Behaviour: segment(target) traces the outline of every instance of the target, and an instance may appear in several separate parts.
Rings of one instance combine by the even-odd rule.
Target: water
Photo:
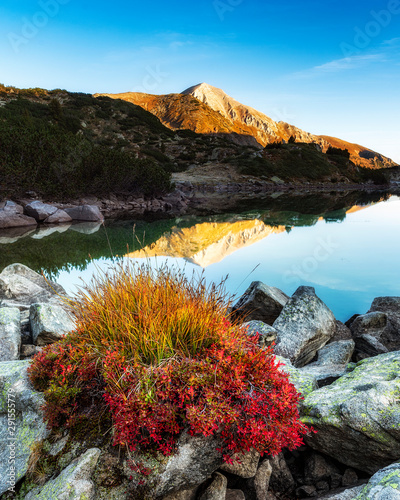
[[[88,282],[97,267],[103,268],[112,263],[112,256],[129,256],[139,261],[146,257],[154,266],[166,261],[183,267],[188,274],[204,272],[206,280],[218,282],[228,275],[226,285],[229,292],[240,296],[254,279],[279,288],[289,295],[300,285],[313,286],[320,297],[333,311],[338,319],[345,321],[353,314],[366,312],[375,296],[400,295],[400,198],[395,196],[381,202],[382,195],[353,194],[348,195],[286,196],[255,201],[254,206],[238,207],[235,213],[198,216],[186,216],[176,219],[149,221],[121,221],[107,222],[106,227],[92,224],[84,224],[61,228],[51,234],[41,232],[19,235],[14,232],[0,233],[0,269],[13,262],[21,262],[59,282],[71,293],[82,280]]]

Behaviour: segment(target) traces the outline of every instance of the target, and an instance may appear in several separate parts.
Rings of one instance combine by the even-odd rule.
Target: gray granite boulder
[[[285,358],[290,359],[294,366],[301,367],[310,362],[314,357],[317,351],[327,343],[334,335],[336,331],[336,321],[332,312],[316,295],[313,287],[302,287],[298,288],[291,298],[286,304],[279,316],[272,326],[278,331],[277,341],[274,350],[276,354]]]
[[[32,445],[48,436],[41,409],[44,402],[42,394],[34,391],[27,377],[27,369],[30,363],[29,361],[12,361],[0,363],[0,495],[10,487],[10,483],[18,482],[26,473]]]
[[[213,479],[211,483],[207,488],[204,493],[200,495],[199,500],[225,500],[226,496],[227,484],[227,478],[223,475],[217,472],[213,474]]]
[[[16,263],[8,266],[0,273],[0,300],[9,305],[16,305],[21,304],[27,307],[34,302],[47,302],[53,299],[57,300],[58,296],[66,296],[64,289],[56,283],[47,280],[42,276],[24,265]]]
[[[59,209],[57,211],[47,217],[44,221],[47,224],[52,224],[67,223],[72,221],[72,217],[63,210]]]
[[[323,496],[319,497],[322,500],[354,500],[356,499],[358,494],[363,490],[364,486],[360,485],[361,486],[357,486],[347,489],[342,488],[335,491],[329,493]]]
[[[35,345],[41,346],[56,342],[75,329],[75,323],[72,317],[65,309],[60,306],[44,303],[35,303],[30,306],[30,322],[33,341]]]
[[[34,218],[37,222],[41,222],[53,214],[57,212],[58,208],[50,204],[46,204],[38,200],[36,200],[31,202],[26,205],[24,210],[26,215]]]
[[[233,464],[224,463],[220,468],[220,470],[230,473],[243,478],[251,478],[255,476],[257,471],[258,465],[260,459],[260,455],[257,451],[253,450],[251,451],[242,453],[233,457]]]
[[[266,285],[261,282],[257,281],[250,284],[250,286],[232,308],[234,315],[243,315],[247,321],[258,320],[270,325],[274,322],[281,312],[289,297],[277,288]]]
[[[105,220],[98,206],[94,205],[83,205],[70,208],[65,208],[64,210],[73,220],[82,221],[95,222]]]
[[[23,206],[16,203],[12,201],[9,200],[1,204],[0,209],[5,211],[7,212],[11,212],[17,214],[23,214],[24,208],[23,210]]]
[[[352,497],[356,500],[400,500],[400,462],[396,462],[375,473],[371,478],[366,486],[362,488],[361,492],[356,497]]]
[[[0,310],[0,362],[7,361],[11,361],[19,359],[19,355],[21,343],[21,314],[18,308],[1,307]]]
[[[327,345],[318,351],[318,360],[300,369],[303,373],[307,373],[313,375],[316,379],[320,388],[331,383],[343,375],[348,371],[348,363],[350,362],[354,349],[355,344],[353,340],[342,340]]]
[[[331,385],[319,389],[308,394],[301,407],[302,420],[315,428],[317,432],[307,437],[306,442],[313,448],[334,458],[340,462],[354,468],[373,474],[381,468],[400,458],[400,351],[363,360],[358,363],[353,371],[341,377]]]
[[[356,343],[356,361],[387,352],[390,350],[385,344],[396,346],[396,332],[386,313],[375,311],[356,317],[350,326],[351,331]],[[400,337],[398,337],[399,343],[398,349],[400,347]],[[395,348],[391,350],[399,350]]]
[[[50,480],[43,486],[35,488],[28,493],[23,500],[93,500],[97,499],[95,486],[91,478],[95,470],[101,451],[97,448],[92,448],[76,459],[55,478]]]
[[[246,500],[245,494],[244,494],[242,490],[232,489],[227,489],[226,492],[225,500]]]
[[[272,472],[272,466],[270,460],[266,459],[261,462],[258,468],[254,477],[247,480],[246,485],[246,492],[248,492],[250,497],[259,500],[267,500],[268,489]]]
[[[265,347],[271,346],[276,340],[278,333],[273,327],[261,321],[253,320],[243,324],[243,326],[247,327],[247,331],[248,335],[253,336],[257,334],[261,335],[260,336],[259,341],[260,346]]]
[[[37,222],[34,218],[10,211],[0,210],[0,229],[4,229],[21,227],[30,226],[36,226]]]

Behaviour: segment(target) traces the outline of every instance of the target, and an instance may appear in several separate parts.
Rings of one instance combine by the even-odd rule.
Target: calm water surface
[[[270,198],[256,201],[253,207],[238,207],[237,213],[201,216],[185,216],[175,219],[152,221],[108,221],[105,227],[88,224],[54,228],[22,234],[15,231],[0,232],[0,269],[13,262],[21,262],[55,279],[71,293],[82,280],[88,282],[97,267],[105,268],[112,263],[112,256],[124,256],[141,261],[146,258],[156,266],[166,261],[183,267],[188,274],[203,271],[207,280],[218,282],[227,275],[226,287],[231,294],[241,295],[254,279],[278,287],[290,296],[300,284],[312,286],[340,320],[345,321],[353,314],[367,312],[374,296],[400,295],[400,197],[394,196],[380,202],[381,195],[375,195],[366,200],[364,195],[339,197],[313,196]]]

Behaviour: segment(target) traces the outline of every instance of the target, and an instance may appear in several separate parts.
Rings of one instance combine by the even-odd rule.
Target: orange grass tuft
[[[229,315],[230,301],[223,284],[206,286],[204,276],[187,278],[181,269],[164,265],[155,269],[146,264],[140,265],[130,261],[119,264],[117,269],[98,273],[89,286],[85,285],[77,294],[71,305],[77,320],[76,341],[94,353],[101,355],[111,348],[120,345],[127,360],[135,361],[147,365],[156,365],[178,354],[188,357],[193,356],[216,342],[220,342],[221,330],[226,330],[225,320]],[[227,333],[230,338],[240,335],[238,325],[231,324]]]

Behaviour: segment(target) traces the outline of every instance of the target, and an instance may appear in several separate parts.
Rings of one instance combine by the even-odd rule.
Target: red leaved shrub
[[[301,437],[308,429],[300,422],[297,406],[300,397],[269,349],[260,349],[257,336],[249,337],[243,327],[229,321],[228,305],[221,287],[206,287],[203,280],[189,280],[180,272],[163,267],[157,271],[143,266],[139,268],[122,268],[94,282],[72,303],[77,319],[77,330],[58,343],[45,348],[35,357],[29,370],[35,388],[45,392],[45,414],[50,427],[73,427],[85,420],[98,417],[106,411],[111,414],[114,431],[114,444],[140,451],[151,450],[171,454],[180,435],[184,432],[218,437],[225,460],[229,461],[236,452],[254,449],[263,454],[276,455],[284,446],[292,449],[303,443]],[[157,341],[158,349],[151,350]]]

